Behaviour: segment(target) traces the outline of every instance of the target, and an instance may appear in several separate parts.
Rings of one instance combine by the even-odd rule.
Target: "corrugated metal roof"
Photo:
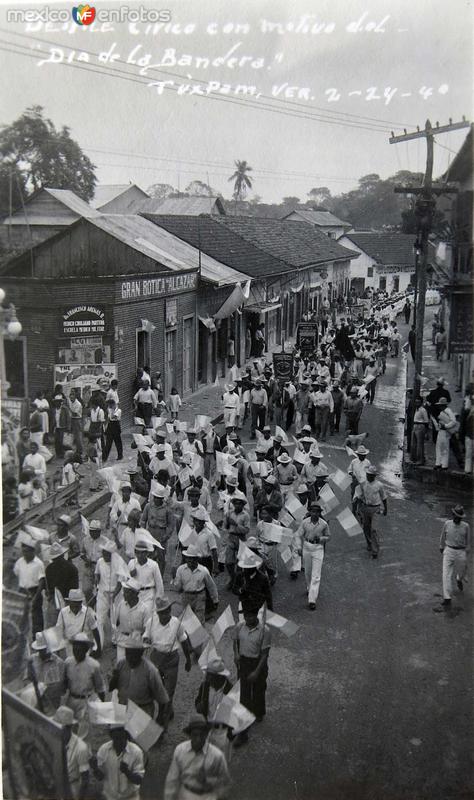
[[[128,183],[130,184],[115,185],[111,184],[109,185],[105,184],[96,186],[93,200],[91,202],[94,208],[99,209],[127,191],[134,186],[142,192],[145,197],[147,193],[134,184]]]
[[[43,188],[35,192],[26,202],[28,224],[32,226],[36,225],[51,226],[68,226],[82,217],[87,218],[97,217],[101,213],[80,198],[72,191],[63,189]],[[36,199],[42,192],[46,193],[67,208],[72,212],[71,216],[55,216],[54,214],[48,215],[46,211],[44,216],[33,215],[28,218],[28,208],[29,202],[34,203]],[[2,224],[22,225],[26,224],[25,217],[22,209],[17,209],[11,219],[6,217],[2,220]]]
[[[105,232],[152,259],[160,263],[171,270],[178,271],[189,269],[197,269],[199,265],[199,252],[196,248],[159,226],[141,216],[127,215],[102,214],[89,221]],[[219,286],[232,285],[238,282],[247,281],[250,277],[225,265],[201,252],[201,274],[202,278]]]
[[[305,221],[317,226],[341,226],[349,228],[352,227],[350,223],[339,219],[329,211],[302,209],[296,209],[290,214],[297,214]],[[282,219],[287,219],[291,215],[287,215]]]
[[[90,218],[99,216],[99,212],[94,208],[80,198],[73,192],[69,190],[47,188],[44,190],[57,200],[67,206],[72,211],[76,213],[80,217]]]
[[[224,209],[219,198],[214,197],[190,196],[191,197],[173,198],[166,198],[162,199],[152,198],[145,200],[141,209],[142,213],[153,213],[165,215],[183,215],[198,216],[202,214],[225,214]]]

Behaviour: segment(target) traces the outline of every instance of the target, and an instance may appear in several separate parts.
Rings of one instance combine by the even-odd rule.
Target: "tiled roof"
[[[226,217],[205,217],[143,214],[146,218],[188,243],[220,262],[236,270],[252,277],[281,274],[291,271],[291,267],[280,259],[274,257],[268,253],[242,238],[228,227],[220,224],[219,220],[230,219]]]
[[[352,227],[351,223],[341,220],[328,211],[305,209],[299,209],[295,208],[291,214],[297,214],[305,221],[317,226],[341,226],[349,228]],[[289,215],[288,214],[282,219],[287,219]]]
[[[160,199],[152,198],[144,201],[140,211],[144,213],[150,213],[164,215],[189,215],[194,216],[225,213],[223,206],[219,198],[214,197],[190,196],[191,197],[169,198]]]
[[[229,216],[216,218],[217,225],[227,228],[244,240],[250,243],[291,267],[301,267],[337,260],[354,258],[354,253],[348,249],[343,247],[322,232],[304,222],[257,218],[253,217],[234,217]]]
[[[415,239],[414,234],[392,233],[388,232],[368,233],[356,233],[345,233],[345,238],[351,241],[379,264],[392,265],[412,265],[414,262],[414,254],[413,247]]]

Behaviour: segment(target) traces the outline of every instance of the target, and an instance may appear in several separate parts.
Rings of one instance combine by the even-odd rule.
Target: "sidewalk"
[[[423,387],[423,392],[428,392],[435,388],[437,379],[442,377],[446,382],[446,386],[451,396],[451,402],[450,407],[457,416],[461,414],[463,399],[461,392],[457,385],[453,360],[447,360],[446,355],[442,361],[436,361],[435,348],[431,341],[431,323],[437,307],[431,306],[426,309],[423,345],[423,375],[427,380]],[[404,473],[406,477],[414,478],[421,481],[446,485],[458,489],[470,490],[472,486],[472,476],[467,475],[460,469],[452,450],[450,454],[449,472],[434,471],[435,459],[435,446],[430,433],[425,442],[426,466],[414,466],[409,460],[409,454],[404,453]],[[407,390],[413,386],[415,373],[413,361],[410,354],[408,358],[407,381]]]

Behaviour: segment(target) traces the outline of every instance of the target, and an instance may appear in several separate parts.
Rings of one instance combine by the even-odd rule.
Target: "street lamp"
[[[9,386],[6,379],[6,364],[4,342],[5,338],[10,340],[14,340],[22,333],[22,326],[16,315],[16,310],[14,305],[2,306],[6,296],[4,289],[0,288],[0,350],[1,372],[0,376],[1,384],[1,397],[3,401],[6,397]]]

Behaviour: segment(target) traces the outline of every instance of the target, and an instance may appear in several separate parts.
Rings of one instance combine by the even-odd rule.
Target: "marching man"
[[[324,545],[329,540],[330,534],[328,524],[321,517],[321,505],[313,502],[310,506],[310,517],[304,519],[296,533],[296,537],[299,541],[299,553],[303,559],[304,571],[308,593],[308,606],[310,610],[316,610],[316,602],[319,594],[322,566],[324,558]]]

